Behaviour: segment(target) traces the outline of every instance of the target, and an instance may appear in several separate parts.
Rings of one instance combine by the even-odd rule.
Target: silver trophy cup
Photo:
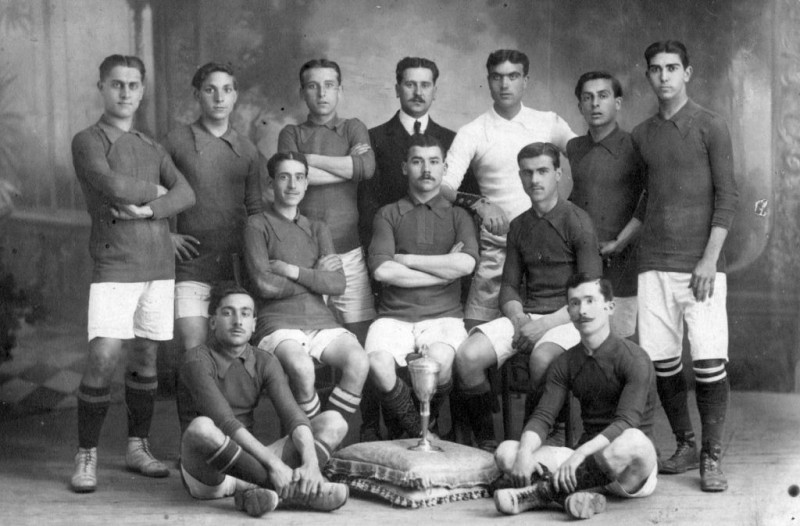
[[[430,420],[430,402],[435,392],[437,386],[440,367],[439,363],[428,357],[423,357],[407,363],[413,388],[416,395],[420,403],[420,413],[422,421],[422,437],[416,446],[410,446],[408,449],[415,451],[432,452],[442,452],[441,448],[431,445],[428,436],[428,428]]]

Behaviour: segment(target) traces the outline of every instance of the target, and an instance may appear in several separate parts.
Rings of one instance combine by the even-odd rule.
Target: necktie
[[[413,128],[414,134],[420,134],[421,132],[421,122],[417,120],[415,120]]]

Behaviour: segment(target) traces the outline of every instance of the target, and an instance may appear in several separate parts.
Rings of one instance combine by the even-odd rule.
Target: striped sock
[[[110,387],[91,388],[81,383],[78,389],[77,395],[78,403],[78,435],[79,447],[84,448],[91,448],[96,447],[99,441],[99,435],[111,401]]]
[[[315,392],[312,398],[308,401],[298,402],[298,404],[303,411],[309,419],[317,415],[321,412],[321,405],[320,400],[316,392]]]
[[[332,391],[328,401],[328,405],[327,409],[331,409],[339,412],[347,419],[356,412],[361,401],[361,396],[350,392],[337,385]]]
[[[264,466],[254,457],[249,453],[245,451],[235,442],[226,436],[222,445],[210,456],[206,459],[206,463],[221,473],[230,475],[238,479],[255,484],[262,487],[271,487],[269,478],[269,474]]]
[[[125,396],[128,418],[128,436],[144,438],[148,437],[153,416],[155,397],[157,391],[158,383],[156,376],[142,376],[135,372],[128,371],[125,377]]]
[[[322,470],[332,455],[332,448],[324,442],[318,439],[315,439],[315,449],[318,459],[318,467]]]
[[[696,397],[698,410],[701,418],[702,432],[702,446],[705,451],[711,447],[722,445],[730,389],[724,361],[720,360],[702,360],[694,363],[693,369],[696,381]],[[706,365],[701,362],[711,362],[715,365]]]
[[[681,356],[653,362],[656,374],[657,389],[661,403],[668,418],[673,432],[678,440],[684,442],[693,442],[695,437],[688,411],[687,395],[688,389],[684,375]]]

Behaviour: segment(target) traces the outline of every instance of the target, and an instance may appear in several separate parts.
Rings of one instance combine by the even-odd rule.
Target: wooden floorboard
[[[123,406],[112,406],[101,440],[99,466],[99,490],[91,495],[73,494],[68,487],[75,445],[75,410],[40,415],[0,423],[0,525],[139,525],[162,524],[220,525],[255,524],[254,520],[234,510],[232,499],[199,502],[188,497],[181,484],[177,469],[178,429],[173,401],[158,402],[152,440],[154,451],[172,466],[170,478],[148,479],[125,471],[123,452],[126,428]],[[729,479],[730,490],[716,495],[699,492],[699,472],[660,477],[657,492],[647,499],[626,500],[609,498],[608,511],[591,519],[592,525],[800,525],[800,497],[790,497],[788,487],[800,483],[800,394],[732,393],[726,437],[724,467]],[[284,525],[358,525],[379,526],[399,524],[428,525],[503,524],[561,524],[571,521],[558,509],[530,512],[512,517],[498,515],[490,498],[414,510],[393,508],[383,502],[352,498],[345,507],[330,514],[279,510],[261,520]],[[659,449],[670,453],[673,445],[661,410],[656,428]]]

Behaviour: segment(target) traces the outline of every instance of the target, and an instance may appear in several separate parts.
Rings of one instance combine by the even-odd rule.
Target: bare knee
[[[464,383],[471,386],[477,380],[483,377],[485,369],[491,365],[490,361],[494,356],[494,351],[488,339],[481,332],[476,332],[467,339],[459,348],[455,355],[455,365],[457,373]]]
[[[428,356],[437,362],[441,367],[439,374],[439,383],[447,382],[450,378],[452,373],[452,366],[455,355],[455,350],[450,346],[445,344],[437,343],[429,346],[428,351]]]
[[[364,350],[359,346],[354,346],[348,350],[344,360],[343,369],[345,371],[355,379],[363,382],[367,378],[370,368],[370,360]]]
[[[330,410],[320,413],[311,420],[311,426],[314,437],[334,449],[342,442],[347,434],[348,426],[344,418],[339,412]]]
[[[289,377],[296,382],[308,383],[309,382],[313,383],[315,375],[315,369],[313,359],[295,342],[287,342],[280,343],[275,351],[275,355],[277,356],[284,370]]]
[[[514,440],[508,440],[501,443],[495,451],[495,461],[498,468],[504,473],[509,473],[513,468],[519,448],[519,442]]]
[[[378,389],[386,393],[393,388],[396,381],[396,373],[395,371],[396,363],[393,356],[389,353],[385,351],[373,351],[368,356],[370,365],[371,377]]]
[[[199,416],[192,420],[185,430],[182,439],[182,448],[186,448],[196,451],[214,451],[220,447],[224,441],[225,436],[210,418],[203,416]]]
[[[648,474],[657,461],[654,445],[648,437],[639,429],[629,428],[624,431],[607,447],[596,456],[599,465],[611,474],[618,475],[630,467],[644,472]]]
[[[564,352],[564,349],[554,344],[545,343],[533,350],[530,357],[529,364],[531,375],[531,380],[535,387],[540,386],[550,365],[558,356]]]

